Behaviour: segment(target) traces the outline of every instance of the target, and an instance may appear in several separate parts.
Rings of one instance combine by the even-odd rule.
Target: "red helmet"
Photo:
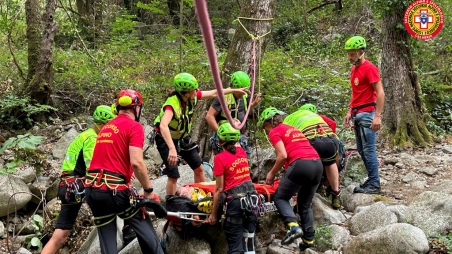
[[[138,92],[134,90],[130,89],[126,89],[119,92],[119,93],[116,100],[116,107],[119,109],[123,109],[132,108],[137,106],[141,106],[143,103],[142,95]]]

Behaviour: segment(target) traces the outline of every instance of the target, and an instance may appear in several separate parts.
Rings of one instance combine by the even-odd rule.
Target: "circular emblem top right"
[[[443,27],[444,19],[443,13],[440,7],[434,2],[430,0],[419,0],[410,4],[406,10],[404,16],[404,24],[406,28],[410,35],[418,39],[425,40],[430,39],[437,35]]]

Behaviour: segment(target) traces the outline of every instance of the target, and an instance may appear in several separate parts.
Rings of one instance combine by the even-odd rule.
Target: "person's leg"
[[[160,241],[154,229],[151,221],[148,215],[145,213],[145,219],[141,218],[142,214],[143,213],[139,212],[131,218],[126,220],[136,233],[137,237],[142,253],[159,254],[163,254],[163,250],[160,244]]]
[[[312,201],[321,179],[322,173],[322,163],[319,161],[309,160],[311,161],[306,160],[303,165],[303,170],[302,175],[298,176],[302,179],[302,188],[298,191],[297,200],[298,207],[300,215],[300,223],[304,233],[303,238],[304,241],[312,242],[314,240],[315,232],[313,224],[314,220],[311,205],[312,207]]]
[[[199,155],[198,149],[194,148],[196,149],[186,150],[188,151],[181,150],[180,154],[182,157],[193,170],[194,174],[194,182],[196,183],[205,181],[205,178],[203,165],[201,157]]]
[[[244,252],[243,239],[243,234],[244,230],[243,226],[244,220],[242,216],[243,212],[240,206],[240,201],[237,197],[236,199],[231,199],[227,201],[227,207],[224,224],[223,225],[226,238],[228,245],[228,249],[227,254],[241,254]]]
[[[370,128],[375,112],[363,112],[356,115],[356,121],[359,126],[362,145],[362,150],[360,154],[363,159],[368,175],[367,186],[361,187],[363,188],[358,188],[355,192],[367,193],[374,194],[379,193],[380,184],[380,180],[378,170],[378,159],[376,153],[376,133],[372,130]]]
[[[274,196],[274,202],[280,214],[283,218],[285,223],[289,229],[283,240],[281,242],[282,245],[287,245],[293,242],[297,238],[302,237],[302,230],[298,223],[298,219],[295,214],[293,209],[290,204],[289,201],[292,197],[301,187],[301,180],[299,177],[300,172],[304,169],[299,166],[302,166],[302,160],[297,160],[290,165],[287,169],[285,173],[280,181],[277,189]]]
[[[254,240],[255,238],[255,233],[257,225],[257,217],[255,216],[250,216],[246,218],[245,219],[243,225],[244,230],[243,233],[243,242],[244,254],[254,254],[255,252]]]
[[[62,203],[60,212],[55,226],[55,230],[51,238],[47,244],[46,244],[41,253],[48,254],[53,253],[57,253],[59,249],[63,246],[67,239],[74,225],[79,211],[81,207],[82,203],[71,204],[66,202],[65,197],[67,189],[67,185],[63,185],[58,188],[58,197]]]
[[[41,253],[42,254],[52,254],[57,253],[59,249],[63,246],[67,239],[69,235],[71,230],[55,229],[51,238],[48,242],[44,247]]]

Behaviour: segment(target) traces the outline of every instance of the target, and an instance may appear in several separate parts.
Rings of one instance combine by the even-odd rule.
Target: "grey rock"
[[[209,244],[205,239],[191,238],[183,239],[179,234],[174,231],[172,227],[168,227],[168,230],[166,231],[169,241],[166,242],[167,253],[188,254],[211,254],[211,248]],[[157,232],[162,232],[162,228],[165,222],[160,222],[157,228]]]
[[[410,183],[415,181],[422,180],[422,177],[418,174],[414,172],[411,172],[409,173],[403,177],[402,181],[405,183]]]
[[[448,154],[452,154],[452,146],[448,145],[446,145],[441,148],[441,149],[444,153]]]
[[[58,193],[58,188],[60,180],[58,179],[52,182],[48,187],[46,191],[46,195],[45,196],[46,200],[51,200],[57,197]]]
[[[0,238],[2,238],[6,237],[6,233],[4,225],[2,221],[0,221]]]
[[[428,237],[432,237],[438,234],[446,233],[448,228],[452,227],[452,195],[437,192],[425,191],[414,198],[412,202],[408,205],[409,209],[407,216],[407,220],[413,225],[423,230]]]
[[[31,252],[26,249],[22,247],[15,253],[18,254],[32,254],[32,252]]]
[[[32,182],[36,177],[36,173],[34,168],[30,166],[26,166],[22,168],[18,168],[18,170],[13,174],[12,175],[21,179],[24,183],[28,184]]]
[[[400,223],[407,223],[407,220],[406,215],[408,212],[408,207],[404,205],[390,205],[392,206],[387,206],[387,207],[391,212],[395,214],[397,218],[397,222]]]
[[[67,149],[70,144],[76,137],[79,134],[75,128],[71,128],[67,133],[56,142],[52,150],[52,153],[53,157],[63,160],[65,156],[66,152]]]
[[[80,254],[87,254],[85,253],[94,254],[99,254],[101,253],[100,246],[97,229],[95,227],[90,233],[85,241],[80,248],[77,253]],[[121,250],[123,246],[122,228],[124,224],[123,220],[119,218],[117,218],[117,234],[116,238],[117,246],[118,250]],[[113,240],[115,239],[110,239]]]
[[[122,249],[118,254],[142,254],[142,252],[138,242],[138,238],[135,238],[135,239]]]
[[[373,195],[359,193],[355,193],[342,200],[342,204],[346,210],[350,212],[354,212],[356,208],[356,207],[361,206],[369,205],[375,203],[374,199],[375,199]],[[342,192],[341,195],[342,197]]]
[[[350,239],[350,235],[349,231],[345,228],[337,225],[330,225],[331,235],[331,244],[333,249],[337,249],[346,245]]]
[[[418,181],[414,181],[410,183],[411,187],[418,189],[425,189],[425,187],[427,184],[428,183],[424,180],[416,180]]]
[[[21,179],[7,175],[0,175],[0,218],[8,214],[13,213],[23,207],[30,201],[32,196],[28,187]]]
[[[443,180],[436,183],[430,190],[431,191],[436,192],[443,193],[447,194],[452,195],[452,180],[446,179],[448,180]]]
[[[354,235],[358,235],[362,233],[368,232],[378,228],[383,227],[387,225],[397,223],[397,219],[396,215],[389,210],[382,202],[377,202],[369,207],[369,208],[357,214],[351,218],[350,223],[350,232]]]
[[[423,254],[427,253],[429,249],[428,241],[426,236],[422,230],[406,223],[398,223],[385,226],[359,235],[351,239],[344,250],[344,254],[417,254],[415,253]]]
[[[428,167],[422,167],[418,169],[418,171],[425,174],[429,176],[432,176],[436,174],[439,169],[439,168],[431,166],[426,166]]]
[[[336,210],[332,209],[330,203],[317,193],[316,193],[313,200],[312,204],[312,208],[314,216],[315,225],[327,225],[337,223],[337,224],[342,223],[346,220],[345,216],[338,210]]]

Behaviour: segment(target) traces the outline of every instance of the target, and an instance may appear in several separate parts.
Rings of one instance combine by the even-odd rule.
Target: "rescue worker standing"
[[[211,144],[210,145],[215,154],[221,151],[221,147],[218,144],[218,137],[216,133],[219,125],[228,122],[224,109],[222,110],[220,102],[218,98],[214,98],[205,118],[209,126],[213,131],[214,133],[210,140]],[[239,122],[243,122],[248,106],[249,99],[246,94],[242,97],[238,97],[233,94],[227,94],[225,98],[226,103],[233,119],[237,119]],[[231,75],[230,83],[232,88],[250,88],[250,79],[247,73],[242,71],[236,71]],[[241,131],[239,142],[241,146],[245,151],[249,160],[252,151],[252,147],[248,141],[246,125],[245,124]],[[252,103],[251,108],[255,107],[260,102],[261,94],[257,93]]]
[[[217,90],[203,91],[198,90],[198,83],[194,76],[188,73],[180,73],[174,77],[174,85],[175,91],[170,94],[154,122],[156,132],[157,132],[155,139],[156,145],[165,166],[166,172],[168,179],[166,187],[166,195],[172,195],[176,194],[177,180],[180,176],[178,169],[178,155],[180,155],[188,164],[194,172],[194,183],[203,182],[205,179],[202,160],[199,155],[199,148],[197,144],[191,141],[190,134],[192,126],[192,120],[195,106],[198,99],[216,98],[217,94]],[[225,94],[233,93],[237,96],[242,96],[246,94],[245,89],[224,89]]]
[[[111,106],[101,105],[96,108],[93,114],[94,125],[90,128],[81,133],[72,141],[67,150],[61,169],[61,180],[58,189],[58,196],[62,204],[55,227],[55,230],[49,242],[46,244],[41,253],[46,254],[57,253],[60,248],[64,245],[72,229],[82,204],[82,200],[85,195],[84,180],[87,168],[89,168],[93,154],[94,149],[96,142],[97,134],[104,125],[115,117],[111,110]]]
[[[214,157],[214,173],[216,177],[216,185],[212,212],[206,222],[213,225],[217,223],[217,216],[221,203],[226,203],[226,216],[224,224],[224,229],[228,245],[228,254],[254,254],[254,233],[256,229],[257,219],[257,214],[252,213],[252,206],[259,206],[259,198],[250,177],[248,162],[245,152],[241,146],[237,143],[240,137],[240,131],[235,129],[228,123],[221,124],[217,131],[219,143],[224,150]]]
[[[100,241],[101,253],[106,254],[117,253],[116,237],[117,233],[116,216],[120,217],[126,221],[136,233],[140,247],[143,253],[164,254],[158,238],[147,213],[131,205],[131,198],[135,194],[129,186],[132,174],[138,179],[144,190],[144,198],[151,199],[153,190],[143,158],[144,130],[139,122],[143,100],[141,94],[132,89],[121,90],[117,97],[115,106],[118,116],[103,127],[98,136],[91,164],[85,180],[86,190],[86,200],[92,210]]]

